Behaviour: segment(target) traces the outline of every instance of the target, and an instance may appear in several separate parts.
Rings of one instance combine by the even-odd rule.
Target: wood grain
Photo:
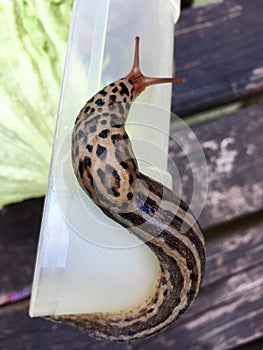
[[[241,350],[261,350],[263,346],[263,302],[262,298],[263,282],[262,274],[263,266],[263,180],[262,176],[263,162],[262,158],[263,140],[263,105],[254,105],[237,112],[194,126],[193,129],[204,151],[208,166],[209,190],[200,221],[206,231],[207,251],[207,267],[201,291],[194,304],[183,317],[162,333],[149,339],[130,344],[113,344],[98,342],[69,326],[54,324],[41,318],[30,319],[27,314],[27,302],[0,308],[0,349],[16,350],[39,349],[94,349],[125,350],[141,349],[220,350],[235,349],[254,341],[256,346],[248,345]],[[263,93],[262,15],[263,2],[259,0],[228,0],[204,7],[184,10],[176,30],[176,57],[178,76],[186,76],[187,82],[174,87],[173,110],[182,116],[188,115]],[[21,288],[31,283],[40,224],[43,199],[34,199],[9,206],[0,212],[0,293]],[[191,166],[198,171],[198,159],[195,148],[183,143],[183,149],[177,145],[178,131],[171,134],[170,149],[170,162],[176,191],[179,185],[175,169],[171,166],[174,162],[182,180],[183,197],[188,203],[192,194],[192,183]],[[189,166],[188,156],[193,154],[193,162]]]
[[[64,325],[54,324],[43,319],[30,319],[27,315],[26,306],[20,306],[15,309],[5,308],[0,313],[0,344],[7,349],[63,349],[66,343],[68,349],[106,349],[110,350],[119,349],[193,349],[197,350],[212,349],[220,350],[229,349],[260,338],[263,334],[263,306],[262,301],[263,279],[262,271],[263,265],[263,219],[259,217],[253,220],[253,224],[248,223],[239,225],[229,229],[225,228],[224,233],[218,228],[214,233],[210,232],[207,241],[207,270],[201,291],[194,304],[183,317],[163,332],[156,336],[148,339],[125,345],[121,344],[112,344],[93,340],[76,329]]]
[[[263,211],[263,180],[262,175],[263,161],[262,157],[263,141],[263,104],[247,108],[239,112],[197,125],[193,129],[204,151],[209,171],[209,189],[200,221],[201,225],[205,228],[242,217],[254,212]],[[34,199],[6,207],[0,214],[0,266],[4,267],[0,276],[0,291],[3,292],[21,288],[31,283],[40,224],[43,199]],[[180,131],[172,134],[171,137],[169,154],[171,163],[175,164],[182,180],[182,189],[183,197],[187,203],[190,203],[192,194],[193,180],[191,173],[191,167],[199,169],[198,156],[190,165],[188,159],[190,154],[194,155],[195,149],[186,147],[187,154],[177,144],[178,136],[186,138]],[[174,191],[177,192],[178,179],[173,169],[171,171],[174,176]],[[207,193],[199,192],[198,197],[205,195]]]
[[[32,280],[34,264],[40,227],[43,203],[43,198],[38,199],[33,199],[11,205],[4,208],[0,213],[0,265],[1,269],[0,280],[0,295],[9,291],[18,290],[30,284]]]
[[[174,84],[172,110],[180,116],[189,115],[255,95],[263,92],[263,43],[262,39],[263,25],[262,16],[263,4],[261,0],[229,0],[206,6],[192,9],[188,9],[184,11],[178,24],[175,28],[175,54],[177,75],[185,77],[185,84]]]
[[[208,191],[203,211],[200,218],[200,223],[204,227],[220,224],[263,209],[263,179],[262,175],[263,163],[262,153],[263,145],[263,104],[250,107],[229,115],[192,127],[192,129],[200,143],[206,157],[208,173]],[[174,191],[177,192],[181,179],[183,198],[189,204],[193,193],[198,190],[196,205],[206,193],[201,191],[204,179],[198,153],[195,154],[195,145],[189,146],[191,141],[188,130],[184,130],[172,133],[170,142],[169,157],[169,167],[174,177]],[[201,176],[195,176],[199,187],[193,188],[193,171]],[[173,166],[176,165],[180,178],[178,178]],[[178,146],[178,139],[183,144],[183,148]]]

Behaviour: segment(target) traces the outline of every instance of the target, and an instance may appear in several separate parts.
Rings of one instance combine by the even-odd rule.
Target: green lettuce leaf
[[[53,139],[66,49],[66,45],[73,0],[0,0],[0,43],[1,47],[0,54],[0,186],[0,206],[25,199],[44,195],[46,190]]]

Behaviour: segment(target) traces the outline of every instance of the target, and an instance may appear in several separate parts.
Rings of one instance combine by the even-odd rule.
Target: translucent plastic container
[[[71,142],[71,135],[76,115],[88,99],[104,86],[126,75],[131,69],[134,54],[135,36],[140,36],[140,57],[142,73],[149,76],[164,76],[171,77],[173,73],[173,64],[174,23],[178,20],[180,9],[180,0],[75,0],[72,17],[64,75],[48,186],[42,223],[29,313],[32,317],[58,314],[115,311],[135,306],[147,295],[153,286],[157,271],[157,261],[148,248],[124,229],[104,216],[81,189],[74,176],[70,158]],[[127,127],[141,171],[172,187],[171,178],[166,168],[168,147],[170,116],[171,83],[147,88],[132,106],[128,120]]]

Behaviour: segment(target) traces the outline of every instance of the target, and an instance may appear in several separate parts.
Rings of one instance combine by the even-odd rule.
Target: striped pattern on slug
[[[159,260],[159,275],[151,294],[145,299],[144,303],[136,308],[116,313],[101,313],[70,315],[62,315],[51,317],[55,321],[68,323],[79,327],[90,335],[100,339],[119,341],[128,341],[149,336],[159,331],[183,314],[192,303],[198,292],[204,271],[205,261],[204,239],[198,223],[186,204],[181,200],[170,190],[161,184],[146,176],[139,171],[129,138],[125,130],[125,124],[132,102],[148,85],[179,81],[183,79],[161,78],[151,78],[143,76],[139,67],[139,38],[136,36],[136,47],[133,69],[126,77],[108,85],[88,101],[80,112],[76,120],[72,138],[72,159],[74,171],[79,183],[84,190],[106,215],[117,222],[139,238],[149,247]]]

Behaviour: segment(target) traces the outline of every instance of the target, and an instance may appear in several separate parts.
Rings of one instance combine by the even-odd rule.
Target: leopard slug
[[[149,85],[172,82],[182,81],[182,78],[152,78],[144,76],[140,71],[139,62],[139,37],[136,36],[134,62],[131,72],[125,77],[106,86],[87,102],[78,115],[75,124],[72,137],[72,160],[74,171],[80,185],[98,207],[109,217],[117,222],[145,243],[157,257],[159,262],[159,275],[151,293],[142,304],[135,308],[115,313],[100,313],[54,316],[53,320],[77,326],[90,335],[100,339],[115,341],[129,341],[149,336],[159,331],[183,314],[192,303],[199,289],[204,271],[205,262],[204,239],[197,221],[186,204],[170,190],[158,182],[140,173],[129,138],[125,130],[125,123],[132,103],[141,92]]]

